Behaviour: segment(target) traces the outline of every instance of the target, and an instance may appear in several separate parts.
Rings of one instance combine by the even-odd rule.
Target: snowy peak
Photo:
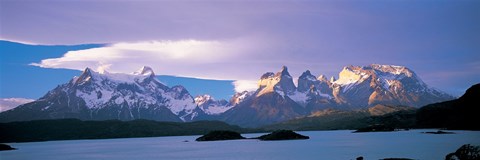
[[[238,92],[233,95],[229,102],[231,106],[232,105],[236,105],[244,101],[247,97],[251,96],[254,92],[244,91],[242,92]]]
[[[369,71],[364,70],[363,71],[361,67],[350,66],[347,66],[346,68],[345,66],[339,74],[339,76],[338,80],[334,81],[334,83],[342,85],[346,85],[354,83],[357,83],[362,81],[366,78],[367,78],[372,74],[367,72]]]
[[[206,95],[200,95],[196,97],[195,98],[195,103],[202,111],[208,115],[217,115],[225,112],[235,106],[229,104],[226,100],[222,99],[223,100],[215,100],[212,96],[208,95],[204,94]]]
[[[144,66],[135,72],[132,73],[135,75],[139,75],[148,76],[155,75],[152,68],[147,66]]]
[[[427,104],[441,101],[450,100],[452,97],[444,93],[431,88],[426,84],[411,70],[404,66],[388,65],[372,64],[368,66],[346,66],[339,74],[339,79],[333,82],[334,94],[338,103],[346,103],[351,106],[356,107],[361,107],[370,106],[378,104],[403,105],[419,107]]]
[[[201,105],[209,101],[214,101],[215,99],[209,95],[205,94],[206,95],[200,95],[195,97],[194,100],[197,105]]]
[[[366,69],[372,68],[374,70],[378,72],[390,73],[393,74],[398,75],[403,74],[408,77],[412,77],[414,73],[411,70],[404,66],[389,65],[385,65],[373,64],[368,67],[363,67]]]

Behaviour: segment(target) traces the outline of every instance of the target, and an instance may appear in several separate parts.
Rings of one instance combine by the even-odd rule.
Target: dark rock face
[[[211,132],[196,139],[196,141],[211,141],[228,140],[245,139],[245,137],[241,136],[240,133],[235,132],[231,131],[211,131]]]
[[[14,148],[8,145],[4,144],[0,144],[0,151],[10,150],[14,150],[17,148]]]
[[[277,130],[279,131],[275,131],[269,134],[263,135],[259,137],[258,138],[258,139],[266,141],[277,140],[292,140],[305,139],[309,139],[309,137],[307,136],[302,135],[294,132],[290,130]]]
[[[464,144],[466,145],[461,146],[456,152],[448,154],[445,159],[446,160],[479,160],[480,158],[480,146],[473,146],[469,144]]]

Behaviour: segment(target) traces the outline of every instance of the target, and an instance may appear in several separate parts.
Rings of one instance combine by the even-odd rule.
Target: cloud
[[[34,101],[33,99],[17,98],[1,98],[0,101],[0,112],[6,111],[14,108],[20,105]]]
[[[58,68],[78,70],[82,71],[87,67],[102,72],[106,70],[110,72],[125,73],[130,73],[143,66],[151,66],[158,75],[167,75],[207,79],[226,80],[257,80],[259,76],[268,71],[278,70],[282,65],[297,64],[302,64],[294,60],[285,58],[286,51],[282,47],[278,47],[277,41],[259,36],[255,37],[245,37],[233,39],[213,40],[197,40],[193,39],[181,40],[170,40],[114,43],[103,47],[66,52],[62,57],[54,58],[44,59],[39,62],[31,63],[30,65],[46,68]],[[298,69],[304,69],[304,67],[295,67]]]
[[[234,86],[235,91],[238,92],[249,91],[253,91],[257,89],[258,88],[257,81],[243,80],[237,80],[232,83]]]
[[[32,63],[29,65],[38,66],[44,68],[62,68],[78,70],[82,70],[89,67],[98,71],[102,72],[107,69],[110,72],[130,72],[135,69],[145,65],[160,69],[164,71],[173,68],[183,70],[200,64],[220,62],[225,59],[235,54],[229,50],[229,44],[216,41],[182,40],[178,41],[156,41],[129,43],[116,43],[105,47],[74,51],[67,52],[63,57],[46,59],[43,60],[39,63]],[[179,75],[191,75],[190,73],[178,72],[178,70],[172,69],[173,73],[166,73],[162,72],[162,74]],[[194,75],[200,76],[198,73]]]

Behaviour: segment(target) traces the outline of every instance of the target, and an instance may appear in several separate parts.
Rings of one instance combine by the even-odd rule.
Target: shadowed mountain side
[[[379,124],[395,128],[415,128],[415,110],[409,110],[399,111],[379,116],[372,116],[366,111],[336,111],[336,110],[317,116],[300,118],[276,124],[264,126],[262,129],[267,130],[276,130],[280,129],[297,130],[352,130],[365,127],[372,125]]]
[[[259,97],[253,98],[246,100],[242,103],[228,111],[223,114],[223,119],[222,120],[228,123],[238,125],[245,127],[256,127],[267,124],[275,123],[298,117],[305,114],[301,106],[300,106],[288,97],[284,98],[284,97],[275,92],[270,93],[265,93]]]
[[[480,84],[475,84],[467,90],[465,94],[461,97],[455,100],[432,104],[426,106],[419,109],[417,113],[418,127],[436,128],[459,129],[480,130],[480,123],[478,123],[478,116],[480,113]]]

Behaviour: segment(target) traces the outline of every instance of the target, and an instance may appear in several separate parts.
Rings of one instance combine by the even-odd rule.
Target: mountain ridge
[[[0,113],[1,122],[41,119],[76,118],[84,120],[97,120],[118,119],[122,120],[147,119],[165,121],[185,122],[199,120],[221,120],[234,124],[251,127],[273,123],[310,115],[314,112],[331,108],[335,109],[348,110],[372,107],[376,105],[409,106],[417,107],[421,104],[446,100],[454,98],[447,94],[429,87],[411,70],[402,66],[372,64],[368,66],[347,66],[340,72],[338,80],[333,77],[329,80],[323,75],[313,76],[308,69],[298,78],[297,86],[293,83],[293,79],[285,65],[277,73],[267,72],[259,77],[257,91],[235,93],[230,100],[216,100],[209,95],[191,96],[186,88],[180,85],[169,87],[162,83],[156,78],[152,68],[145,66],[130,74],[112,73],[105,71],[96,72],[89,68],[85,69],[80,76],[72,78],[69,82],[58,86],[36,101],[22,105],[15,109]]]

